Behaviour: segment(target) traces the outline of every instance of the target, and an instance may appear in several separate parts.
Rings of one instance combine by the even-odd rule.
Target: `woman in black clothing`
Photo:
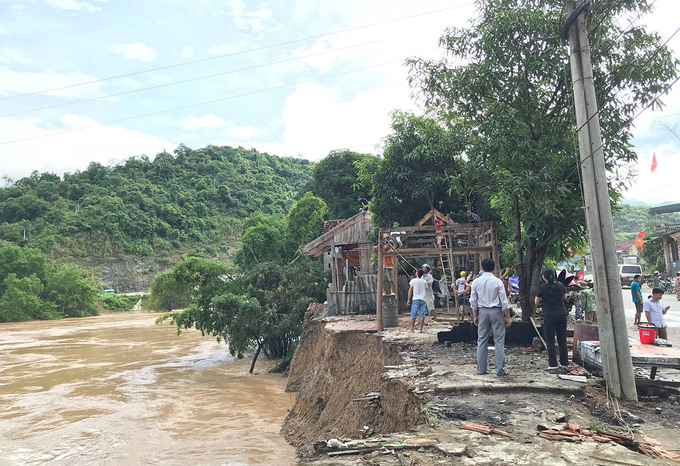
[[[559,348],[559,354],[560,364],[564,369],[569,365],[567,350],[566,333],[567,315],[564,303],[567,297],[566,290],[563,284],[555,280],[555,271],[551,268],[545,268],[542,273],[543,282],[539,287],[538,293],[535,298],[535,304],[538,306],[542,305],[543,327],[546,342],[549,361],[549,365],[548,370],[558,370],[556,352],[554,342],[556,335]]]

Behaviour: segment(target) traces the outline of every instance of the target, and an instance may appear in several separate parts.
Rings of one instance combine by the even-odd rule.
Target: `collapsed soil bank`
[[[397,345],[386,343],[377,335],[360,330],[333,330],[323,322],[312,322],[306,328],[291,364],[287,390],[298,392],[295,404],[284,422],[283,431],[287,441],[294,445],[302,456],[313,453],[313,442],[340,437],[360,437],[360,432],[366,425],[377,433],[391,433],[410,429],[423,421],[420,400],[409,391],[406,384],[399,380],[384,380],[380,375],[385,371],[384,366],[403,364]],[[377,401],[356,401],[372,392],[377,392],[381,395]]]

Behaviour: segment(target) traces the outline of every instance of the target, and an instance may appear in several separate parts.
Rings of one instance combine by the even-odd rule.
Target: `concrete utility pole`
[[[596,303],[604,376],[607,386],[616,396],[637,401],[635,380],[627,333],[626,322],[618,268],[608,186],[603,152],[590,51],[586,31],[584,10],[589,0],[566,1],[568,35],[570,51],[570,60],[578,133],[586,218],[593,262]]]

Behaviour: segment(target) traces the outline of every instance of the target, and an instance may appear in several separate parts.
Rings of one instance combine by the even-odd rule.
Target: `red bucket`
[[[639,326],[639,334],[640,342],[644,344],[653,344],[655,341],[655,329],[656,327],[652,324],[641,323]]]

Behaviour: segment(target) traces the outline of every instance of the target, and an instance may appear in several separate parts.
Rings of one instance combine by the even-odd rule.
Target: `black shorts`
[[[637,314],[641,314],[643,311],[643,303],[639,302],[634,302],[635,308],[636,308],[636,312]]]

